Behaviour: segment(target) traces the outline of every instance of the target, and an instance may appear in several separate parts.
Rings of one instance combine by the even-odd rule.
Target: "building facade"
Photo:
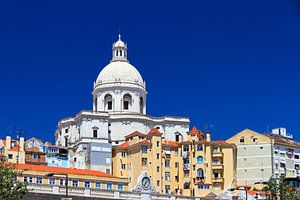
[[[271,176],[284,176],[296,186],[299,186],[300,170],[299,172],[300,156],[300,143],[293,140],[291,135],[287,134],[285,128],[279,128],[277,129],[273,129],[271,134],[263,134],[247,129],[243,130],[227,140],[227,142],[236,144],[237,148],[237,185],[252,185],[258,182],[268,182]]]
[[[44,147],[44,151],[46,155],[46,160],[47,166],[60,167],[65,168],[69,168],[68,151],[66,148],[56,146],[49,143],[45,143]]]
[[[10,137],[11,136],[6,136],[6,139],[4,140],[0,140],[0,159],[5,159],[9,162],[16,163],[25,163],[25,159],[24,142],[24,138],[22,137],[19,138],[19,140],[15,140]]]
[[[148,177],[149,181],[149,188],[156,192],[163,194],[168,194],[190,196],[203,197],[211,193],[220,194],[227,188],[235,187],[235,169],[236,165],[235,161],[236,149],[235,145],[220,141],[211,141],[209,133],[205,138],[203,133],[195,128],[187,133],[188,137],[185,139],[178,133],[175,141],[166,140],[158,129],[154,128],[146,134],[135,132],[126,136],[126,141],[119,145],[113,147],[113,174],[122,177],[127,177],[129,181],[129,190],[143,190],[147,184],[143,182],[143,177]]]
[[[186,132],[189,130],[189,119],[184,117],[153,117],[146,114],[146,96],[147,98],[146,84],[138,70],[127,60],[127,45],[121,39],[120,34],[118,41],[113,44],[112,49],[112,58],[109,64],[102,69],[94,83],[93,92],[93,111],[81,111],[74,117],[63,119],[59,122],[55,133],[57,146],[67,147],[69,151],[69,166],[84,169],[92,169],[104,171],[110,174],[111,170],[111,153],[112,145],[117,144],[125,140],[126,134],[136,131],[144,132],[148,132],[153,128],[158,128],[166,139],[175,141],[177,131],[185,138],[187,138]]]

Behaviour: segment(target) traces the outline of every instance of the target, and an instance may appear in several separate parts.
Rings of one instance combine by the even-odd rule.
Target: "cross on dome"
[[[118,37],[118,41],[113,44],[112,53],[112,62],[115,61],[128,61],[127,58],[127,46],[121,39],[121,35],[119,32]]]

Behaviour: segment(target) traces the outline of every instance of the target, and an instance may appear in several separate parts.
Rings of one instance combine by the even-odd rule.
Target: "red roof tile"
[[[178,147],[178,142],[172,141],[165,141],[164,144],[170,146],[174,147]]]
[[[160,134],[161,136],[162,133],[156,128],[152,128],[148,133],[147,135],[151,135]]]
[[[127,141],[123,143],[116,147],[128,148],[127,147],[129,146],[129,142]]]
[[[222,141],[214,141],[215,143],[222,144],[230,144],[225,141],[221,140]]]
[[[69,168],[63,168],[46,166],[38,165],[21,164],[17,164],[16,167],[18,169],[36,171],[50,173],[65,173],[69,174],[86,175],[102,177],[119,178],[117,177],[100,171],[92,170],[88,170]]]
[[[124,137],[126,138],[133,137],[131,136],[136,136],[145,137],[146,135],[137,131],[136,131]]]

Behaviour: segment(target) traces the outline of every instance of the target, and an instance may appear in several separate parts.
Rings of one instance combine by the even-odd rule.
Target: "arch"
[[[186,182],[184,184],[184,189],[190,189],[190,183]]]
[[[132,98],[130,94],[125,94],[123,97],[123,110],[130,110],[130,108],[132,104]]]
[[[203,159],[204,161],[203,156],[198,156],[197,159],[197,164],[203,164]]]
[[[143,114],[144,106],[144,102],[143,97],[140,97],[140,103],[139,101],[140,105],[140,113]]]
[[[107,110],[112,110],[113,104],[112,100],[113,102],[112,95],[108,94],[106,96],[105,94],[104,101],[104,108],[105,112]]]
[[[202,168],[198,168],[200,169],[197,169],[197,177],[204,178],[204,173]]]

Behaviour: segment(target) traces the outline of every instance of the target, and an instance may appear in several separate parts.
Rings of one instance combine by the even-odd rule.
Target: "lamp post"
[[[49,173],[45,175],[48,177],[53,177],[55,175],[64,175],[66,178],[66,184],[65,182],[66,188],[66,197],[68,200],[68,174],[66,173]]]

